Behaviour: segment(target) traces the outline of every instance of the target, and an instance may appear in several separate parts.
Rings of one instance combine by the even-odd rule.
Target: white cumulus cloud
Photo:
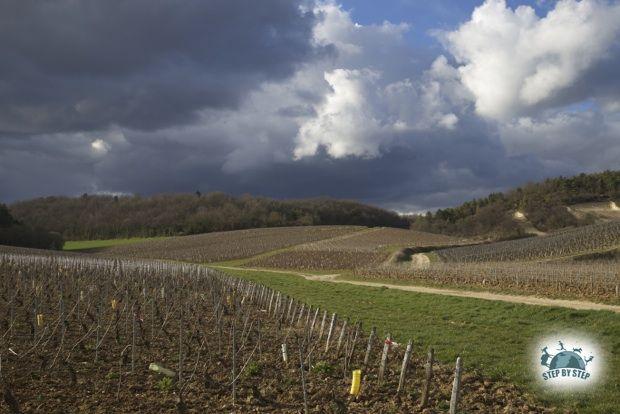
[[[324,147],[328,154],[335,158],[354,156],[369,158],[380,156],[382,147],[393,143],[399,134],[432,130],[454,130],[459,122],[459,116],[453,107],[467,102],[468,93],[460,82],[458,71],[447,63],[447,59],[441,55],[426,72],[417,69],[413,63],[416,54],[406,45],[403,35],[409,30],[409,25],[384,22],[379,25],[362,25],[354,22],[349,13],[333,3],[320,3],[315,11],[324,17],[315,29],[315,41],[320,44],[331,44],[335,46],[338,54],[336,60],[305,69],[311,73],[321,73],[326,87],[323,99],[314,104],[314,116],[300,119],[294,155],[297,159],[316,154],[320,147]]]
[[[319,145],[324,145],[331,156],[338,158],[348,155],[363,156],[378,156],[378,146],[377,139],[385,134],[391,126],[382,124],[378,108],[374,104],[379,100],[375,83],[381,77],[378,73],[367,70],[357,70],[338,69],[325,73],[325,79],[334,90],[319,107],[317,117],[308,121],[301,126],[298,134],[299,144],[295,150],[296,158],[315,154]]]
[[[454,31],[441,33],[440,37],[457,61],[462,82],[473,93],[477,112],[484,117],[503,120],[522,114],[529,109],[562,104],[553,100],[572,86],[593,67],[603,61],[618,38],[620,31],[620,4],[594,0],[561,0],[545,17],[538,17],[531,6],[520,6],[513,10],[507,6],[505,0],[487,0],[473,12],[471,19]]]

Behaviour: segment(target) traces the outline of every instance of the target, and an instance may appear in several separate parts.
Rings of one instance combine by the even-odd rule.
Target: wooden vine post
[[[298,349],[299,353],[300,371],[301,381],[303,394],[304,408],[304,414],[308,414],[309,410],[308,409],[308,399],[306,386],[305,379],[305,372],[303,358],[303,347],[300,341],[299,337],[297,337]]]
[[[319,310],[318,306],[315,311],[314,315],[311,322],[309,330],[310,330],[310,336],[313,334],[316,321],[318,316]]]
[[[327,315],[327,311],[325,310],[324,309],[323,314],[322,321],[320,327],[318,339],[319,341],[322,339],[324,331],[326,320]]]
[[[348,319],[348,318],[344,320],[340,333],[337,344],[336,351],[336,357],[339,357],[344,337],[345,337],[347,331]]]
[[[275,291],[272,291],[270,297],[268,307],[268,315],[271,315],[272,305],[272,304],[274,297]]]
[[[401,368],[401,374],[400,372],[399,382],[397,390],[397,394],[400,394],[404,387],[406,376],[407,371],[412,351],[412,340],[410,339],[407,344],[406,350],[404,356]]]
[[[423,408],[427,406],[429,398],[431,382],[433,375],[434,352],[434,348],[430,348],[428,352],[427,362],[425,368],[425,381],[423,390],[422,394],[421,407]]]
[[[461,357],[458,357],[456,362],[455,373],[452,391],[450,403],[449,414],[457,414],[457,408],[460,390],[461,382],[461,376],[462,364]]]
[[[293,298],[290,298],[288,309],[286,313],[286,318],[287,320],[290,315],[293,304]]]
[[[376,336],[376,327],[372,326],[368,341],[365,355],[363,363],[364,366],[367,366],[369,362],[370,355],[373,343]]]
[[[388,333],[384,342],[383,350],[381,358],[380,368],[379,371],[378,380],[380,384],[383,382],[388,355],[391,343],[392,343],[391,339],[391,335]]]
[[[297,326],[300,326],[301,322],[302,321],[305,309],[305,304],[302,304],[297,320]]]
[[[333,333],[334,327],[335,322],[337,315],[336,313],[333,313],[332,317],[327,336],[325,347],[326,354],[329,349],[330,341]]]
[[[304,324],[304,327],[308,327],[309,323],[310,323],[310,319],[312,308],[312,306],[309,306],[307,310],[306,316]]]

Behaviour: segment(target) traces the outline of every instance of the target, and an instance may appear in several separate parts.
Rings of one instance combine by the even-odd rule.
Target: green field
[[[71,241],[66,241],[63,247],[63,250],[68,251],[85,251],[92,250],[126,244],[134,243],[149,240],[153,240],[162,239],[166,237],[162,237],[144,238],[136,237],[134,238],[115,239],[95,240]]]
[[[466,367],[475,370],[492,379],[514,383],[535,398],[551,405],[574,409],[579,413],[615,413],[620,404],[620,316],[606,311],[580,311],[561,308],[541,307],[483,300],[407,292],[387,289],[309,281],[298,276],[278,273],[221,269],[228,273],[264,284],[312,305],[335,312],[344,317],[362,320],[366,329],[376,325],[383,336],[388,330],[398,342],[413,338],[416,352],[425,352],[428,347],[434,347],[440,361],[451,364],[458,355],[462,356]],[[599,345],[604,354],[606,370],[603,380],[586,391],[568,395],[542,390],[534,379],[532,356],[536,351],[534,341],[542,337],[567,332],[584,334]]]

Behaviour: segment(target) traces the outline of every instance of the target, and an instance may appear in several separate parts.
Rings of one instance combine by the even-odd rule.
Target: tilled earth
[[[282,340],[288,329],[282,330],[278,336],[275,329],[262,329],[260,356],[252,335],[239,354],[238,370],[245,366],[237,381],[235,405],[232,400],[230,344],[220,342],[220,353],[216,341],[209,342],[198,357],[198,344],[186,348],[183,380],[182,404],[179,398],[179,383],[177,377],[166,385],[162,375],[148,370],[149,363],[155,361],[176,371],[178,366],[178,343],[163,337],[150,342],[150,349],[141,344],[132,374],[128,358],[119,357],[121,347],[113,344],[107,349],[100,349],[98,361],[94,363],[94,351],[87,346],[77,351],[66,365],[56,361],[52,367],[54,352],[38,353],[21,358],[10,353],[2,357],[2,374],[6,387],[19,403],[22,412],[55,413],[166,412],[225,413],[303,413],[303,398],[298,349],[293,341],[289,340],[289,364],[282,363],[279,346],[273,346]],[[391,349],[385,383],[379,387],[376,376],[381,351],[379,343],[374,345],[372,366],[363,370],[362,392],[356,400],[349,395],[351,369],[347,370],[346,379],[343,370],[343,357],[335,358],[334,351],[320,352],[305,366],[304,375],[307,389],[309,413],[434,413],[447,412],[454,374],[451,366],[435,364],[428,408],[419,408],[424,382],[424,360],[415,354],[408,369],[408,380],[404,392],[395,396],[403,353],[402,347]],[[461,412],[500,413],[552,413],[553,409],[537,406],[531,398],[512,385],[486,380],[482,377],[465,371],[462,377],[462,388],[459,406]],[[350,368],[359,368],[363,354],[360,342]],[[5,399],[2,406],[3,412],[11,412]],[[10,348],[19,354],[19,348],[14,345]]]
[[[120,262],[69,258],[0,258],[0,383],[3,393],[0,408],[5,413],[255,413],[304,413],[304,383],[308,413],[440,413],[448,410],[454,375],[453,363],[435,363],[428,404],[423,409],[420,405],[425,376],[426,350],[415,344],[404,387],[400,395],[396,393],[405,346],[394,344],[390,346],[385,378],[381,385],[377,379],[384,342],[376,338],[372,344],[368,367],[362,366],[369,336],[355,323],[346,324],[337,319],[330,337],[331,314],[313,309],[261,286],[229,277],[213,270],[184,264]],[[531,396],[509,384],[491,381],[464,368],[458,412],[503,413],[548,413],[556,411],[536,404]],[[355,399],[349,395],[352,370],[362,368],[361,394]],[[167,377],[148,369],[152,362],[174,371]],[[282,359],[281,344],[287,347],[287,363]],[[403,343],[409,338],[392,338]]]

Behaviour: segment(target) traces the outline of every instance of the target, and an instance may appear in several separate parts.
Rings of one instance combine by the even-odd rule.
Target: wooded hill
[[[292,200],[279,200],[248,196],[235,197],[221,193],[199,194],[163,194],[150,197],[132,196],[84,195],[80,197],[48,197],[19,202],[10,206],[10,212],[21,228],[6,225],[3,231],[7,234],[19,230],[21,235],[35,234],[24,230],[38,229],[62,234],[64,238],[73,240],[180,235],[252,228],[306,225],[352,225],[398,227],[445,234],[463,236],[488,236],[494,238],[513,238],[527,235],[522,224],[513,218],[514,211],[522,212],[537,230],[545,231],[593,223],[595,218],[587,215],[579,218],[569,212],[567,206],[574,204],[601,201],[615,201],[620,205],[620,171],[607,171],[599,173],[549,179],[539,183],[532,183],[504,193],[492,193],[487,197],[466,202],[457,207],[442,209],[425,215],[403,218],[392,212],[352,201],[325,198]]]
[[[497,238],[509,238],[526,236],[524,228],[512,215],[517,211],[522,212],[532,225],[543,232],[571,226],[590,224],[595,221],[595,217],[589,216],[578,218],[567,210],[567,206],[579,203],[620,200],[620,171],[606,171],[601,173],[583,174],[568,178],[562,177],[548,179],[539,183],[531,183],[504,193],[492,193],[487,197],[466,202],[457,207],[438,210],[434,213],[410,217],[412,229],[461,236],[488,235]]]
[[[163,194],[150,197],[124,196],[84,195],[78,198],[62,197],[46,197],[16,203],[10,206],[11,213],[19,220],[34,226],[61,233],[65,238],[74,240],[179,235],[252,228],[306,225],[351,225],[399,227],[408,228],[409,222],[395,213],[352,201],[323,198],[295,200],[278,200],[247,196],[235,197],[221,193],[197,194]]]
[[[9,245],[21,247],[27,247],[58,250],[63,247],[64,241],[60,234],[47,231],[43,229],[35,228],[22,223],[14,218],[10,213],[8,209],[4,204],[0,204],[0,245]]]

